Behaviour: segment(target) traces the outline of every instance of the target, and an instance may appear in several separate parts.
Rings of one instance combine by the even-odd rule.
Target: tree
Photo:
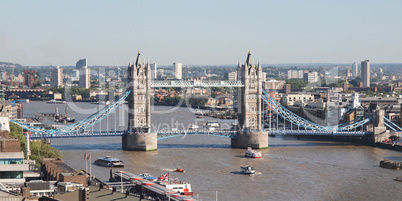
[[[30,159],[35,160],[37,164],[41,164],[42,160],[42,158],[60,158],[64,157],[60,154],[60,151],[50,146],[51,145],[46,143],[42,140],[38,141],[38,140],[34,141],[31,141],[30,144],[31,154]],[[13,137],[18,138],[21,142],[21,151],[23,151],[25,155],[26,153],[26,141],[23,135],[23,131],[21,127],[18,125],[14,123],[10,122],[10,136]],[[26,154],[25,157],[26,159]]]
[[[23,137],[23,132],[22,128],[18,125],[12,122],[9,123],[10,129],[10,137],[16,138],[20,140],[21,144],[21,151],[23,151],[26,156],[26,141],[24,135]]]
[[[205,106],[206,102],[207,104],[208,98],[202,97],[196,98],[198,97],[193,97],[188,99],[188,103],[193,107]]]
[[[373,92],[369,90],[365,91],[360,92],[364,94],[366,94],[364,95],[371,97],[369,96],[374,96],[374,92]]]
[[[349,83],[351,86],[352,87],[359,87],[360,85],[361,80],[360,77],[356,77],[356,78],[349,81]]]
[[[61,158],[63,157],[60,152],[60,151],[50,146],[51,145],[47,143],[46,144],[44,140],[34,140],[36,141],[31,141],[30,146],[31,150],[31,154],[30,158],[36,161],[37,164],[41,164],[43,158]]]
[[[304,79],[287,79],[286,82],[288,84],[290,84],[292,89],[300,89],[306,87],[309,82],[307,81],[302,80]]]

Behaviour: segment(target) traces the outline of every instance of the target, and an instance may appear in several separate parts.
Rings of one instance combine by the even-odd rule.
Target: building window
[[[1,172],[0,177],[0,179],[16,179],[23,178],[23,172],[21,171],[8,171],[4,172]]]
[[[0,159],[0,165],[11,164],[23,164],[23,159]]]

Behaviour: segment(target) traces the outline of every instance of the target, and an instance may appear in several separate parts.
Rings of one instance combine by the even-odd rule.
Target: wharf
[[[126,201],[142,201],[151,200],[149,199],[141,198],[137,196],[129,195],[127,197],[125,193],[115,192],[112,191],[112,190],[104,188],[100,189],[99,186],[92,185],[90,186],[89,187],[89,201],[109,201],[113,200]],[[77,195],[65,194],[58,195],[57,198],[59,200],[71,200],[72,197],[78,197],[78,195],[78,191],[70,192],[77,194]]]
[[[374,145],[381,148],[383,148],[393,150],[402,151],[402,144],[400,143],[387,143],[379,142]]]
[[[179,196],[175,195],[173,191],[165,188],[157,184],[151,186],[147,185],[154,182],[149,181],[133,180],[130,175],[136,175],[131,173],[125,172],[123,175],[123,182],[105,182],[96,177],[92,175],[92,182],[89,183],[89,200],[106,200],[159,200],[163,200],[180,201],[184,200],[189,201],[195,201],[195,199],[187,196]],[[89,178],[91,177],[88,173],[82,170],[83,175],[84,174]],[[119,176],[119,173],[110,173],[115,176]],[[127,190],[129,195],[126,197]],[[120,181],[120,178],[116,179]],[[124,193],[121,193],[122,190]],[[122,185],[123,190],[121,188]]]
[[[185,195],[182,195],[157,183],[148,180],[138,176],[135,174],[128,172],[114,172],[111,169],[111,177],[110,179],[116,182],[105,182],[108,186],[113,188],[117,191],[121,190],[121,185],[123,188],[123,192],[129,191],[130,195],[141,196],[139,197],[149,198],[153,200],[164,200],[179,201],[183,200],[188,201],[196,201],[193,198]]]

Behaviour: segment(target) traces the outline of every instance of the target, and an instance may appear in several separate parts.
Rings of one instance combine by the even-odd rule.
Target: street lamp
[[[126,172],[124,171],[119,171],[116,173],[120,173],[121,175],[121,193],[123,193],[123,181],[122,174]]]

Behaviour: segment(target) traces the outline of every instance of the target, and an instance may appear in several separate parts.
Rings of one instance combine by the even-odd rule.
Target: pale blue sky
[[[79,58],[88,58],[88,65],[126,65],[130,57],[135,57],[139,46],[143,57],[149,57],[151,62],[155,62],[159,65],[170,65],[174,62],[180,62],[184,65],[207,65],[236,64],[239,56],[243,62],[249,48],[255,59],[261,58],[263,64],[296,63],[350,63],[367,59],[374,63],[402,63],[402,0],[391,1],[347,0],[328,1],[322,0],[276,1],[239,1],[235,0],[169,1],[59,1],[49,0],[47,1],[0,1],[0,61],[16,62],[25,65],[74,65]]]

